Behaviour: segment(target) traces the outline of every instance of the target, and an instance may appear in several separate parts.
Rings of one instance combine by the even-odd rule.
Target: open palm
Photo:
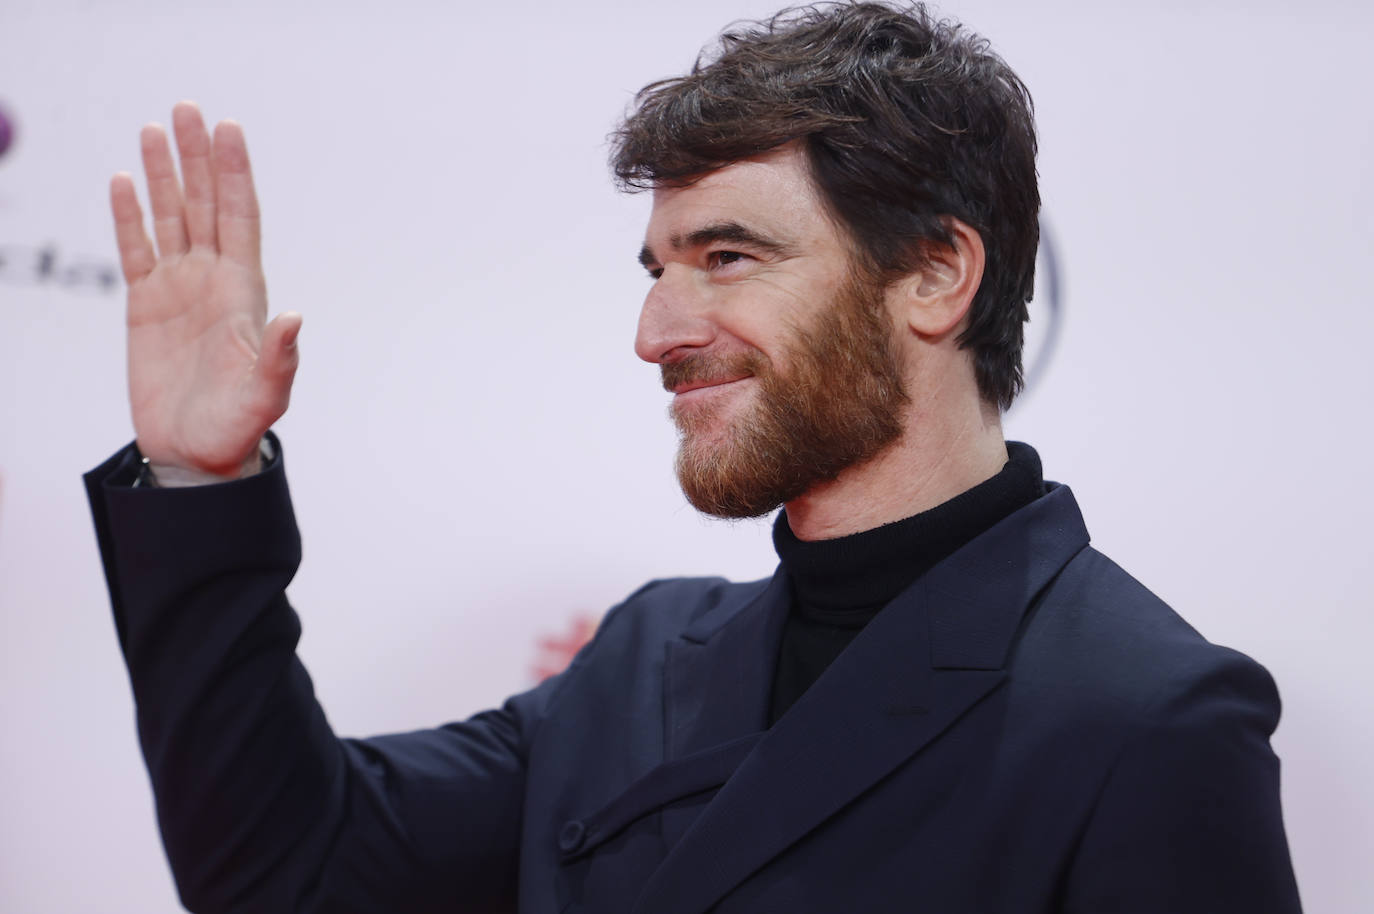
[[[197,106],[184,101],[176,106],[172,117],[183,177],[178,179],[165,131],[157,125],[146,126],[140,136],[157,249],[149,238],[131,176],[122,172],[111,181],[111,200],[122,267],[128,286],[128,354],[131,409],[139,448],[155,467],[171,467],[226,477],[239,476],[256,468],[258,442],[265,431],[285,412],[298,359],[295,342],[301,323],[300,315],[288,312],[267,323],[266,286],[261,267],[259,211],[242,130],[231,121],[217,124],[212,142]]]

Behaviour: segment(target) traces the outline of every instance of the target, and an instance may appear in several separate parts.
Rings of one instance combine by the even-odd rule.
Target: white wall
[[[769,12],[772,2],[712,0],[670,5],[599,2],[485,10],[452,3],[211,4],[8,0],[0,14],[0,99],[20,131],[0,170],[0,536],[0,911],[175,911],[78,475],[131,437],[123,386],[122,292],[68,281],[63,266],[114,263],[104,193],[110,172],[138,168],[136,129],[187,96],[246,125],[264,205],[273,306],[304,311],[303,363],[291,412],[281,424],[307,556],[291,594],[307,625],[302,650],[337,729],[354,734],[427,725],[463,716],[528,684],[537,639],[603,609],[651,575],[697,573],[760,577],[773,567],[767,525],[706,523],[685,506],[671,479],[672,437],[654,370],[629,349],[644,282],[635,263],[647,200],[616,196],[606,175],[604,137],[636,87],[687,67],[699,45],[730,18]],[[1065,280],[1063,337],[1047,375],[1010,416],[1008,432],[1039,447],[1049,476],[1074,485],[1096,541],[1213,639],[1249,652],[1276,674],[1287,708],[1274,744],[1284,761],[1286,821],[1307,909],[1345,914],[1374,910],[1368,863],[1374,856],[1374,680],[1365,663],[1371,635],[1368,343],[1374,336],[1374,300],[1364,278],[1374,252],[1370,45],[1374,12],[1359,2],[1089,4],[974,0],[945,8],[988,36],[1031,86],[1040,110],[1042,189]],[[58,277],[37,281],[15,255],[51,245]]]

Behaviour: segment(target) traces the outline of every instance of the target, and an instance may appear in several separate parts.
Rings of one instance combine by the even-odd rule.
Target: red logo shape
[[[537,658],[530,671],[537,682],[541,682],[564,671],[577,653],[595,634],[599,621],[594,615],[579,612],[571,618],[564,634],[540,636],[537,640]]]

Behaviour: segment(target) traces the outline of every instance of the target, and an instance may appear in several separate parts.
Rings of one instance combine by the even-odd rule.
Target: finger
[[[183,204],[181,188],[170,151],[166,131],[159,125],[151,124],[144,127],[140,135],[142,155],[153,219],[154,234],[157,240],[158,249],[162,256],[175,256],[185,252],[188,244],[183,214]]]
[[[111,208],[114,220],[116,238],[123,273],[127,283],[131,285],[146,276],[156,266],[156,256],[150,239],[145,230],[142,211],[138,201],[133,178],[128,172],[120,172],[112,178],[110,188]]]
[[[291,387],[299,362],[297,339],[302,323],[302,316],[295,312],[285,312],[268,323],[264,330],[259,352],[253,397],[255,411],[269,426],[285,412],[289,403]]]
[[[173,108],[173,125],[180,157],[185,199],[184,209],[186,229],[191,247],[216,247],[216,232],[210,139],[198,108],[193,102],[180,102]]]
[[[212,160],[215,182],[218,244],[221,254],[254,269],[260,268],[260,216],[243,131],[235,121],[223,121],[215,127]]]

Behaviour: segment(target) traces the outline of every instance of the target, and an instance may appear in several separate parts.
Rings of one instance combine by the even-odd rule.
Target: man
[[[294,651],[300,625],[282,594],[300,556],[280,451],[267,430],[287,406],[300,316],[266,319],[256,207],[241,130],[226,122],[210,138],[192,105],[174,111],[182,183],[159,128],[142,134],[158,253],[146,235],[131,178],[116,176],[111,197],[129,293],[130,382],[137,441],[86,477],[166,845],[184,902],[194,910],[637,912],[1190,912],[1299,910],[1279,809],[1277,762],[1267,744],[1279,711],[1272,680],[1250,659],[1207,643],[1140,585],[1092,548],[1069,489],[1044,481],[1034,451],[1002,440],[999,415],[1020,388],[1020,345],[1036,250],[1035,140],[1028,93],[977,37],[913,10],[862,4],[802,10],[724,37],[720,53],[685,77],[647,87],[617,136],[613,165],[621,182],[655,192],[640,260],[655,280],[640,317],[636,353],[660,365],[681,435],[678,476],[691,503],[710,514],[750,517],[784,504],[774,530],[782,566],[771,580],[739,586],[716,579],[651,582],[615,609],[566,673],[490,712],[437,730],[354,741],[333,736]]]

